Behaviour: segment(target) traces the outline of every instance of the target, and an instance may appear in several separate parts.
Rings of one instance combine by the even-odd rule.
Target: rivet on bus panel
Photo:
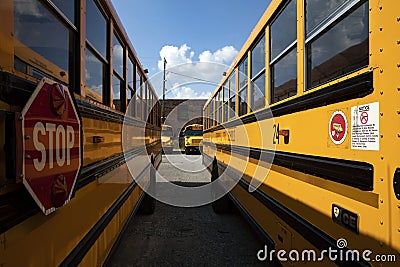
[[[384,115],[382,111],[380,114],[380,116],[383,116]]]
[[[381,198],[380,203],[383,204],[384,202],[383,198],[382,200]]]
[[[380,31],[383,31],[383,28],[380,28]]]
[[[385,136],[381,135],[379,136],[382,138]]]
[[[383,91],[380,91],[380,94],[383,95]]]
[[[385,223],[382,221],[380,221],[380,224],[383,225]]]
[[[383,178],[380,179],[382,183],[384,180]]]
[[[380,52],[383,52],[383,48],[382,49],[381,47]]]

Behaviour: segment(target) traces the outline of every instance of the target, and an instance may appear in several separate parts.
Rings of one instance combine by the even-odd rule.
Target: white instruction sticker
[[[351,149],[362,150],[379,150],[379,101],[374,103],[352,107],[351,110]]]

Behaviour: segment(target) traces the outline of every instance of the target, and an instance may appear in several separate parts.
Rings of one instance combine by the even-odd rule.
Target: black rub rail
[[[256,148],[248,148],[239,146],[235,146],[216,144],[216,148],[223,151],[236,153],[237,154],[257,160],[283,167],[293,170],[312,175],[342,184],[354,187],[364,191],[373,191],[373,165],[368,163],[362,162],[315,156],[291,153],[287,152],[265,150]],[[209,145],[211,144],[203,141],[203,145]]]

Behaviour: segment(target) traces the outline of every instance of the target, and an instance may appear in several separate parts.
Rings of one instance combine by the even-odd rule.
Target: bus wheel
[[[232,210],[232,205],[231,201],[227,195],[225,195],[219,199],[212,202],[212,206],[213,210],[216,214],[223,214],[230,213]]]
[[[185,148],[185,154],[188,155],[190,154],[190,152],[188,148]]]
[[[218,171],[218,165],[216,159],[213,160],[212,166],[211,177],[211,181],[214,182],[211,189],[212,197],[214,200],[212,204],[213,211],[217,214],[221,214],[228,213],[232,211],[232,204],[230,198],[226,194],[221,197],[222,198],[216,199],[216,195],[220,195],[223,193],[223,189],[221,184],[219,184],[217,180],[219,176]]]
[[[150,173],[150,184],[148,190],[148,192],[151,192],[151,194],[149,194],[146,192],[144,192],[145,195],[140,206],[139,211],[142,214],[149,215],[153,214],[155,210],[156,200],[151,196],[152,195],[155,195],[156,191],[156,178],[154,164],[154,160],[152,156],[151,160]]]
[[[139,211],[141,214],[150,215],[154,213],[155,209],[155,204],[156,200],[152,197],[146,193],[144,193],[145,195],[142,201],[141,205],[139,209]]]

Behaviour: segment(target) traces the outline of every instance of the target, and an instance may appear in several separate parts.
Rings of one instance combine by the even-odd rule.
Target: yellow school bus
[[[2,0],[0,6],[0,158],[0,266],[101,266],[107,262],[129,220],[140,208],[145,214],[154,211],[154,200],[141,189],[154,184],[154,172],[161,160],[161,106],[141,64],[110,1],[90,0],[63,1],[43,0]],[[128,164],[139,161],[144,162],[136,169],[135,177],[128,170]],[[138,186],[138,181],[143,182],[143,187]],[[131,134],[125,136],[122,129]]]
[[[212,180],[220,180],[223,174],[237,184],[225,197],[214,201],[213,206],[217,212],[227,211],[233,201],[264,238],[268,251],[284,251],[276,255],[283,265],[296,266],[312,262],[300,256],[305,251],[324,255],[324,265],[368,265],[379,266],[383,262],[396,267],[400,261],[400,165],[397,154],[400,147],[400,81],[400,42],[397,34],[400,26],[400,13],[397,0],[376,1],[368,0],[331,1],[323,0],[273,0],[242,48],[221,82],[205,105],[203,160],[212,173]],[[337,252],[337,257],[328,257],[326,251]],[[345,258],[353,253],[355,258]]]
[[[201,152],[202,146],[201,141],[202,143],[203,137],[203,125],[199,124],[193,124],[186,126],[184,129],[184,138],[185,154],[189,154],[193,152],[197,152],[197,153]]]

